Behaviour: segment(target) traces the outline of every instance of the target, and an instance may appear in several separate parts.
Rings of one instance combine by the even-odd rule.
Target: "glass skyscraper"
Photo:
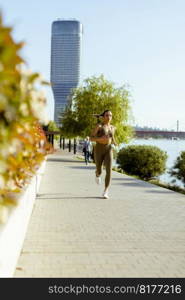
[[[82,28],[82,24],[78,20],[72,19],[66,20],[60,19],[53,22],[52,25],[51,50],[51,83],[54,96],[54,101],[55,105],[54,110],[54,120],[57,124],[61,124],[60,119],[61,114],[65,109],[72,88],[77,87],[80,77],[80,60],[81,50]]]

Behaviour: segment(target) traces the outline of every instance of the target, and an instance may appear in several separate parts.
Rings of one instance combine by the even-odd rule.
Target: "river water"
[[[176,178],[174,178],[167,173],[168,170],[173,166],[174,162],[181,151],[185,151],[185,140],[179,140],[159,139],[154,139],[150,138],[152,139],[136,139],[129,142],[131,143],[127,144],[121,144],[123,145],[119,148],[125,147],[128,145],[151,145],[159,147],[162,150],[166,151],[168,156],[167,162],[166,165],[167,169],[165,173],[163,175],[159,176],[160,181],[167,183],[171,183],[171,181]],[[176,180],[175,184],[181,187],[184,187],[182,182],[178,180]]]

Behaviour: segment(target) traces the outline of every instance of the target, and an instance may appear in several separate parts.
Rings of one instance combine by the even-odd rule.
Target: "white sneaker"
[[[108,191],[104,191],[102,196],[104,197],[102,198],[108,199],[109,198],[108,193]]]
[[[95,179],[96,182],[99,186],[101,183],[101,177],[100,176],[96,176]]]

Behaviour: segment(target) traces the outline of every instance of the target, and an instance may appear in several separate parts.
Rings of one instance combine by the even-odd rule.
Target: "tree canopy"
[[[93,115],[97,114],[101,114],[104,110],[108,110],[112,111],[113,116],[112,120],[112,124],[116,127],[115,136],[117,143],[127,142],[132,135],[132,127],[128,123],[130,119],[131,115],[130,98],[130,93],[125,85],[120,86],[122,87],[117,88],[113,82],[106,80],[104,76],[100,74],[99,78],[94,76],[85,80],[83,85],[78,87],[72,91],[69,101],[69,105],[67,106],[62,119],[62,130],[63,134],[67,137],[78,137],[76,136],[84,137],[90,135],[91,131],[95,127],[97,123],[97,118]]]

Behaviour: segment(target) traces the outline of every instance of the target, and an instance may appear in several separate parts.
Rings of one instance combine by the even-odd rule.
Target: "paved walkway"
[[[146,183],[113,171],[112,184],[110,193],[111,199],[104,199],[100,197],[103,190],[103,185],[98,187],[94,181],[94,164],[85,167],[84,162],[76,159],[74,155],[61,151],[48,156],[45,173],[41,183],[39,194],[36,201],[20,257],[17,266],[15,277],[136,277],[185,277],[185,197],[181,194]]]

